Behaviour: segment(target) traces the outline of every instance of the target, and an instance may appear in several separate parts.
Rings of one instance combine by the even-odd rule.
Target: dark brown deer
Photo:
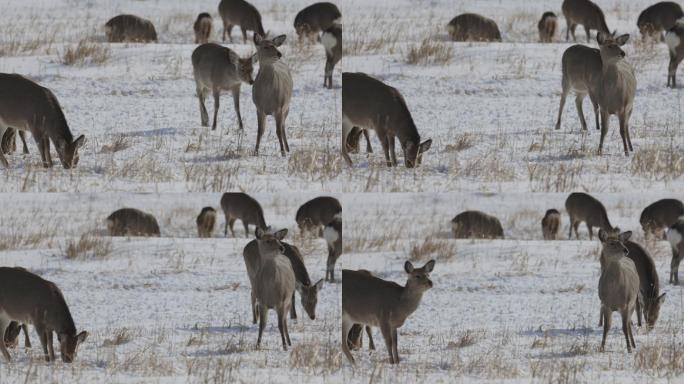
[[[566,210],[570,219],[570,226],[568,239],[572,239],[572,231],[575,230],[576,239],[579,239],[578,229],[580,222],[585,222],[589,233],[589,238],[593,240],[593,227],[597,227],[609,233],[619,232],[619,229],[612,226],[608,218],[607,211],[601,202],[588,194],[580,192],[576,192],[569,195],[565,203]]]
[[[211,238],[214,231],[216,220],[216,210],[212,207],[204,207],[201,211],[196,220],[198,231],[198,237],[203,238]]]
[[[644,232],[645,238],[649,239],[652,234],[659,238],[664,238],[664,231],[678,221],[680,217],[684,216],[684,205],[679,199],[661,199],[647,206],[642,212],[640,218],[640,223]]]
[[[551,12],[545,12],[538,23],[538,27],[540,42],[545,43],[551,43],[555,36],[558,24],[557,17],[555,13]]]
[[[504,239],[504,234],[502,226],[498,218],[479,211],[464,211],[453,218],[451,222],[452,232],[455,238],[460,239]]]
[[[578,25],[583,25],[587,36],[587,42],[590,42],[591,37],[590,33],[591,29],[608,34],[609,32],[605,19],[604,13],[598,5],[589,0],[564,0],[562,7],[562,11],[566,19],[567,28],[566,33],[566,42],[572,33],[573,41],[576,41],[575,30]]]
[[[110,236],[139,236],[160,237],[160,229],[156,218],[151,214],[132,208],[122,208],[112,213],[106,220]]]
[[[195,44],[203,44],[208,43],[211,35],[212,30],[213,20],[209,13],[204,12],[199,14],[193,26],[193,30],[195,34]]]
[[[488,42],[498,42],[502,41],[499,29],[495,21],[479,14],[465,13],[452,18],[447,27],[450,36],[453,41],[465,41]]]
[[[297,14],[294,21],[294,27],[300,39],[317,35],[319,32],[324,31],[329,28],[335,23],[340,23],[342,15],[337,6],[328,2],[319,2],[306,7]]]
[[[332,221],[336,215],[341,214],[342,208],[340,202],[336,198],[328,196],[319,196],[308,201],[300,206],[297,211],[295,219],[301,231],[310,231],[318,233],[319,237],[322,234],[323,227]]]
[[[599,49],[592,48],[582,45],[574,45],[566,49],[562,57],[562,90],[557,121],[555,128],[558,131],[561,127],[561,119],[567,95],[571,90],[576,94],[575,103],[582,129],[586,132],[587,126],[582,105],[585,97],[589,95],[593,107],[596,125],[596,129],[600,131],[599,104],[599,98],[602,79],[602,62]]]
[[[544,217],[541,222],[543,236],[544,240],[557,240],[560,228],[561,220],[561,216],[559,211],[555,209],[548,209]]]
[[[151,21],[134,15],[127,14],[123,14],[114,17],[105,24],[106,37],[108,42],[118,43],[119,42],[141,42],[145,43],[157,41],[157,34],[154,26]]]
[[[643,39],[654,38],[661,40],[663,39],[663,31],[667,31],[674,27],[677,21],[684,16],[684,12],[679,4],[668,1],[664,1],[652,5],[646,8],[639,16],[637,22],[638,27]]]
[[[222,40],[225,42],[227,34],[231,43],[233,41],[231,33],[233,26],[238,25],[241,29],[243,37],[243,43],[247,43],[247,31],[251,31],[264,37],[266,34],[263,28],[261,16],[258,10],[251,4],[244,0],[221,0],[218,10],[223,22],[223,36]]]
[[[224,193],[221,199],[220,204],[225,216],[226,221],[224,234],[227,238],[229,228],[233,237],[235,237],[233,226],[236,220],[240,219],[243,223],[245,230],[245,237],[249,237],[249,224],[254,225],[258,228],[265,229],[267,228],[262,207],[257,200],[246,194],[241,192]]]

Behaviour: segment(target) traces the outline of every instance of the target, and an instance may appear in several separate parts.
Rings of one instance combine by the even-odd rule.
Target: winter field
[[[364,143],[361,154],[351,155],[356,167],[344,187],[344,191],[461,191],[494,192],[506,191],[565,192],[587,188],[594,192],[614,192],[641,189],[678,191],[682,186],[681,177],[684,172],[684,135],[682,123],[682,88],[666,89],[666,75],[669,56],[665,44],[643,44],[635,22],[639,13],[655,0],[595,0],[605,12],[609,28],[632,35],[626,46],[627,59],[635,68],[638,85],[630,126],[635,152],[628,158],[624,157],[616,117],[612,116],[603,156],[597,155],[600,133],[594,129],[582,135],[572,93],[568,96],[560,131],[554,131],[560,101],[562,53],[573,43],[565,43],[566,22],[560,10],[562,1],[483,0],[479,1],[417,1],[399,0],[371,2],[359,0],[341,5],[345,20],[345,34],[343,67],[345,72],[365,72],[395,87],[403,94],[423,140],[433,138],[432,147],[423,158],[424,165],[417,170],[387,169],[379,140],[371,133],[374,153],[366,159]],[[494,19],[502,32],[503,43],[456,43],[449,41],[446,25],[454,16],[466,12],[475,12]],[[545,10],[558,14],[558,31],[553,44],[538,44],[537,22]],[[589,128],[596,127],[591,105],[587,97],[583,106]],[[578,43],[587,44],[583,28],[578,26]],[[598,47],[594,36],[590,46]],[[403,163],[403,153],[397,160]]]
[[[90,333],[73,364],[63,363],[56,350],[57,362],[45,363],[39,340],[31,326],[32,350],[24,350],[22,336],[18,348],[11,350],[12,363],[0,362],[0,383],[61,383],[169,383],[300,382],[304,381],[339,382],[342,357],[338,342],[339,337],[341,298],[340,269],[337,274],[338,283],[326,284],[320,293],[315,321],[307,317],[297,295],[297,320],[288,322],[293,345],[287,353],[282,350],[275,312],[271,311],[260,351],[254,350],[259,328],[251,323],[250,286],[241,252],[247,242],[240,222],[236,226],[236,238],[223,238],[223,216],[219,209],[216,231],[212,239],[197,239],[195,218],[203,206],[219,207],[220,194],[58,194],[44,195],[27,193],[1,199],[0,265],[24,267],[57,284],[63,292],[79,331],[85,329]],[[264,208],[267,223],[275,227],[291,229],[285,241],[300,247],[313,282],[324,277],[327,248],[324,240],[301,234],[294,220],[296,209],[314,195],[284,195],[254,194]],[[106,236],[105,218],[114,210],[125,206],[140,208],[156,216],[161,228],[161,238],[113,238]]]
[[[635,327],[636,350],[627,354],[618,314],[614,314],[604,353],[598,352],[603,329],[598,326],[600,305],[597,290],[600,273],[599,258],[601,246],[596,234],[590,242],[585,227],[580,228],[581,241],[567,241],[568,217],[563,208],[566,194],[549,193],[533,195],[511,193],[506,194],[370,194],[345,197],[345,216],[345,253],[341,260],[346,269],[366,269],[382,278],[405,284],[404,262],[409,259],[418,267],[435,258],[436,264],[430,277],[435,286],[425,293],[421,304],[398,331],[400,364],[394,367],[388,364],[388,354],[379,330],[374,328],[375,352],[369,354],[365,337],[363,352],[351,352],[357,360],[357,370],[344,367],[355,382],[514,382],[577,383],[619,382],[623,383],[678,382],[684,372],[683,292],[681,288],[668,284],[671,251],[668,242],[660,241],[644,244],[639,219],[642,208],[665,195],[617,194],[609,193],[595,194],[606,206],[612,224],[634,232],[633,240],[645,246],[656,262],[662,292],[667,292],[655,329],[650,332]],[[466,209],[478,209],[498,217],[504,228],[505,240],[454,240],[449,220]],[[542,241],[540,222],[547,208],[558,208],[562,215],[561,241]]]
[[[59,99],[74,136],[84,134],[87,140],[76,169],[67,172],[59,164],[50,170],[43,170],[36,145],[28,135],[30,155],[15,154],[9,157],[10,170],[2,170],[0,187],[1,191],[142,191],[146,192],[193,191],[221,192],[232,189],[261,190],[320,190],[331,175],[339,173],[342,165],[339,154],[341,97],[341,65],[336,68],[333,91],[323,88],[325,54],[322,44],[301,44],[297,42],[293,21],[296,13],[311,2],[306,0],[286,1],[262,0],[252,1],[261,12],[265,29],[273,34],[287,34],[287,41],[280,49],[292,73],[294,87],[289,116],[286,125],[291,151],[286,158],[281,158],[273,118],[269,117],[258,157],[253,155],[257,130],[256,113],[250,85],[242,83],[240,104],[245,130],[240,134],[230,92],[222,95],[217,131],[202,127],[190,56],[195,48],[192,26],[199,12],[209,12],[213,17],[213,41],[220,41],[223,27],[217,10],[219,1],[151,0],[96,1],[92,0],[28,0],[3,2],[0,17],[0,72],[22,74],[51,89]],[[159,36],[158,44],[106,43],[104,24],[112,17],[121,13],[131,13],[152,20]],[[234,43],[227,46],[245,57],[256,52],[251,40],[244,44],[239,29],[233,28]],[[213,117],[213,97],[206,101],[209,114]]]

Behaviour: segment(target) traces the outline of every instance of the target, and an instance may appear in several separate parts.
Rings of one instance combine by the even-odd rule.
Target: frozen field
[[[339,369],[342,363],[338,342],[342,284],[326,284],[320,293],[316,321],[309,320],[297,298],[298,320],[288,322],[293,344],[289,352],[282,352],[275,313],[271,312],[260,351],[255,350],[258,328],[251,324],[249,284],[241,252],[247,241],[239,222],[236,233],[239,238],[222,238],[224,218],[217,219],[217,231],[213,239],[196,239],[195,217],[203,206],[211,205],[218,209],[219,194],[138,195],[132,194],[56,194],[50,195],[18,194],[1,200],[0,265],[24,267],[56,283],[63,291],[77,327],[91,332],[73,364],[44,362],[39,340],[31,327],[33,348],[27,353],[22,347],[11,351],[13,363],[0,362],[0,382],[140,383],[195,382],[205,383],[339,381]],[[254,194],[263,206],[268,224],[291,229],[287,241],[300,247],[313,282],[324,277],[327,250],[324,240],[301,236],[293,217],[300,204],[312,197],[304,194],[279,196]],[[163,235],[159,239],[99,237],[105,229],[103,221],[113,210],[124,206],[137,207],[156,215]]]
[[[563,207],[566,194],[520,194],[489,195],[383,194],[345,197],[345,201],[355,201],[345,205],[345,253],[341,260],[346,269],[367,269],[383,278],[404,284],[407,278],[402,266],[407,258],[420,267],[431,258],[437,261],[431,278],[435,286],[424,294],[422,303],[398,332],[400,364],[391,368],[380,331],[374,328],[375,353],[353,352],[359,369],[343,368],[358,382],[528,382],[532,380],[551,383],[598,382],[675,382],[684,374],[682,317],[682,290],[667,283],[671,253],[669,245],[663,241],[646,244],[647,248],[655,260],[663,292],[667,292],[658,323],[651,333],[639,328],[635,335],[636,351],[627,355],[617,313],[613,318],[613,328],[608,336],[605,353],[598,352],[603,329],[598,326],[600,302],[598,295],[600,241],[588,241],[586,229],[580,233],[582,241],[566,241],[568,219]],[[498,217],[503,224],[506,240],[486,241],[455,240],[451,237],[449,220],[465,209],[479,209]],[[625,230],[633,230],[637,243],[643,241],[638,219],[642,208],[661,196],[596,194],[605,204],[612,222]],[[540,222],[546,209],[554,207],[562,211],[561,241],[542,241]]]
[[[356,166],[345,191],[531,191],[552,192],[588,188],[592,191],[628,191],[632,189],[681,190],[681,176],[684,171],[684,134],[682,128],[682,88],[674,90],[665,87],[669,57],[665,44],[648,46],[641,43],[636,24],[638,13],[654,1],[596,0],[605,12],[609,28],[632,35],[625,48],[628,60],[635,68],[638,85],[631,125],[635,153],[628,158],[623,155],[616,116],[611,119],[603,156],[596,156],[600,133],[594,129],[582,135],[572,94],[567,98],[561,130],[554,131],[560,99],[562,54],[572,43],[565,43],[565,22],[560,9],[562,1],[483,0],[479,1],[420,1],[395,0],[371,3],[359,1],[341,4],[345,20],[345,52],[343,67],[345,72],[366,72],[397,88],[403,94],[423,140],[433,138],[432,148],[424,156],[424,166],[417,170],[387,170],[379,140],[371,133],[374,154],[367,159],[364,153],[351,156]],[[449,41],[446,25],[455,16],[464,12],[477,12],[496,21],[502,33],[503,43],[454,43]],[[545,10],[559,14],[559,33],[554,44],[538,44],[537,22]],[[583,105],[589,128],[596,127],[588,97]],[[578,43],[586,44],[584,29],[578,27]],[[593,37],[591,46],[598,47]],[[397,159],[403,163],[403,154]]]
[[[217,9],[219,1],[149,0],[144,1],[31,0],[3,2],[0,23],[0,72],[23,74],[54,91],[62,106],[71,130],[75,135],[84,134],[88,142],[81,152],[81,161],[76,169],[67,172],[60,165],[48,171],[42,168],[35,143],[29,138],[30,156],[16,154],[8,158],[12,168],[2,171],[0,191],[201,191],[218,192],[240,188],[251,190],[321,190],[324,182],[341,169],[339,157],[341,94],[341,68],[337,66],[333,90],[322,88],[325,57],[323,45],[299,45],[292,24],[296,14],[308,1],[252,1],[261,12],[265,29],[274,34],[287,34],[288,38],[281,51],[292,72],[294,88],[289,117],[286,123],[291,152],[286,158],[281,158],[273,119],[269,117],[258,157],[253,156],[257,130],[256,115],[250,85],[243,84],[241,92],[241,111],[246,130],[240,135],[230,92],[222,96],[217,131],[202,127],[192,71],[191,54],[195,47],[192,26],[198,13],[210,12],[214,19],[212,40],[219,41],[222,25]],[[105,42],[104,23],[119,13],[132,13],[152,20],[159,36],[159,44],[110,44]],[[251,41],[243,45],[239,28],[232,31],[236,42],[228,46],[243,56],[256,52]],[[65,53],[76,48],[81,41],[92,53],[83,55],[82,60],[70,65],[65,64]],[[213,117],[213,101],[211,97],[206,101],[209,114]]]

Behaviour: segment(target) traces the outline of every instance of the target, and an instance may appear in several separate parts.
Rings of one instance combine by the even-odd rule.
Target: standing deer
[[[276,37],[271,40],[263,37],[259,34],[255,34],[254,42],[257,47],[257,53],[259,64],[259,70],[253,86],[252,98],[257,110],[258,130],[255,155],[258,155],[261,138],[264,132],[266,116],[273,115],[275,119],[277,136],[279,140],[281,155],[285,157],[285,151],[289,152],[285,124],[289,112],[289,108],[292,95],[293,83],[289,67],[281,60],[282,54],[277,48],[284,43],[286,36],[282,35]]]
[[[74,140],[58,100],[51,91],[20,75],[14,74],[0,74],[0,137],[3,137],[9,127],[22,131],[30,131],[38,147],[44,167],[52,167],[52,161],[50,153],[50,140],[55,145],[60,161],[65,169],[69,169],[77,165],[79,159],[78,150],[86,143],[83,134]],[[0,153],[0,161],[7,169],[10,165],[1,150]]]
[[[665,41],[669,49],[670,59],[668,70],[667,86],[674,88],[676,88],[676,73],[678,66],[684,58],[684,44],[681,43],[684,39],[684,23],[678,22],[670,29],[669,29],[665,36]]]
[[[267,226],[265,222],[263,210],[259,202],[247,194],[240,192],[224,193],[221,199],[220,204],[225,216],[226,223],[225,224],[224,234],[227,238],[229,228],[233,237],[235,237],[233,226],[236,220],[240,219],[243,223],[245,230],[245,237],[249,237],[249,233],[248,226],[251,224],[257,227],[265,230]]]
[[[455,17],[449,22],[447,26],[450,37],[454,41],[496,42],[502,41],[499,29],[495,21],[479,14],[465,13]]]
[[[423,153],[429,149],[432,143],[431,139],[421,142],[417,129],[403,97],[398,90],[364,73],[353,73],[343,72],[342,97],[343,120],[342,129],[342,155],[351,167],[353,164],[347,152],[347,141],[353,127],[357,126],[363,129],[372,129],[376,132],[384,151],[386,162],[389,167],[397,165],[395,150],[395,139],[398,139],[404,154],[406,168],[411,168],[420,165]]]
[[[231,31],[234,25],[240,26],[243,37],[243,42],[247,44],[247,31],[253,31],[255,35],[258,34],[264,37],[265,33],[263,28],[261,16],[258,10],[251,4],[244,0],[221,0],[218,10],[223,22],[224,27],[222,40],[225,42],[227,34],[230,42],[233,42]]]
[[[332,24],[329,28],[325,29],[320,38],[321,42],[325,48],[326,54],[326,60],[324,76],[324,86],[332,90],[332,78],[335,65],[342,59],[342,24]]]
[[[13,128],[8,128],[5,133],[0,142],[0,150],[4,154],[8,154],[12,153],[16,151],[16,139],[17,131],[19,135],[23,144],[23,154],[30,154],[26,143],[25,132],[20,130],[18,131]]]
[[[601,202],[595,198],[585,193],[580,192],[576,192],[569,195],[565,203],[566,210],[570,219],[570,226],[568,239],[572,239],[572,231],[575,230],[576,239],[579,239],[578,229],[580,222],[585,222],[589,233],[590,240],[593,240],[593,227],[597,227],[611,234],[620,230],[612,226],[608,218],[607,211]]]
[[[78,334],[68,307],[62,293],[55,284],[21,268],[0,267],[0,335],[4,335],[7,328],[12,321],[33,324],[40,339],[47,362],[55,360],[53,345],[53,332],[56,333],[59,341],[62,360],[67,363],[71,363],[76,355],[77,347],[87,338],[88,333],[84,331]],[[4,337],[0,337],[0,350],[9,363],[11,358],[7,350]]]
[[[666,235],[667,239],[671,246],[672,250],[671,269],[670,271],[669,282],[674,285],[679,285],[678,272],[679,266],[683,256],[684,256],[684,238],[684,219],[681,218],[669,228]]]
[[[336,262],[342,254],[342,243],[343,239],[342,230],[342,219],[341,214],[337,214],[330,223],[327,224],[323,232],[323,237],[325,238],[328,248],[328,256],[326,264],[326,281],[333,282],[335,281],[334,276],[334,269]]]
[[[602,153],[604,139],[609,127],[608,124],[610,115],[614,114],[618,116],[625,155],[629,155],[628,151],[633,151],[629,129],[629,120],[632,113],[637,84],[633,67],[624,60],[625,53],[620,47],[628,41],[630,35],[626,34],[615,38],[610,34],[599,32],[597,36],[602,62],[602,77],[598,100],[601,114],[601,136],[598,154]]]
[[[566,42],[572,33],[573,41],[576,41],[575,30],[578,24],[583,25],[587,36],[587,42],[590,42],[590,32],[592,29],[607,34],[609,33],[604,14],[599,6],[589,0],[564,0],[562,7],[562,11],[566,19],[567,28],[566,31]]]
[[[341,21],[341,13],[336,5],[328,2],[319,2],[306,7],[297,14],[294,21],[294,27],[300,40],[306,37],[314,36],[320,32],[330,28],[335,23],[339,24]]]
[[[451,222],[452,232],[455,238],[460,239],[504,239],[504,234],[502,226],[498,218],[479,211],[464,211],[453,218]]]
[[[633,336],[631,318],[634,311],[639,294],[640,280],[634,262],[627,257],[628,251],[624,244],[632,234],[628,231],[620,234],[607,232],[600,230],[599,235],[602,245],[601,257],[603,265],[599,282],[598,292],[601,303],[601,315],[604,329],[600,351],[604,351],[606,338],[612,322],[612,312],[617,311],[621,314],[622,322],[622,329],[626,340],[628,353],[631,353],[632,349],[636,347]]]
[[[152,22],[146,19],[133,15],[127,14],[123,14],[114,17],[105,24],[105,29],[107,41],[115,43],[122,42],[141,42],[145,43],[157,41],[157,34],[154,26]]]
[[[319,236],[322,235],[322,229],[338,215],[342,213],[342,207],[340,203],[336,198],[328,196],[319,196],[308,201],[300,206],[297,211],[295,219],[301,231],[306,231],[319,232]]]
[[[209,13],[204,12],[199,14],[196,20],[193,25],[193,30],[195,34],[195,44],[203,44],[208,43],[211,35],[212,30],[213,20]]]
[[[214,231],[216,220],[216,210],[212,207],[204,207],[201,211],[196,220],[198,231],[198,237],[203,238],[211,238]]]
[[[141,211],[133,208],[123,208],[114,212],[106,218],[106,222],[110,236],[139,236],[160,237],[160,229],[157,221],[153,215]]]
[[[637,21],[637,25],[644,41],[650,37],[662,40],[663,36],[662,33],[674,27],[677,21],[684,16],[684,12],[678,3],[667,1],[657,3],[646,8],[639,16]]]
[[[213,93],[214,101],[214,111],[212,130],[216,130],[220,95],[222,90],[231,90],[238,121],[239,129],[243,131],[243,123],[241,117],[239,100],[241,83],[253,84],[253,65],[256,60],[256,55],[245,58],[240,58],[237,53],[228,48],[213,43],[201,44],[194,50],[192,56],[193,71],[200,108],[202,126],[208,126],[208,113],[205,106],[205,99],[209,92]]]
[[[640,218],[640,223],[644,232],[645,239],[649,239],[650,235],[654,235],[658,238],[664,238],[664,231],[677,222],[680,217],[684,216],[684,205],[679,199],[661,199],[647,206],[642,212]]]
[[[561,222],[561,216],[559,211],[555,209],[548,209],[545,215],[541,222],[543,236],[544,240],[557,240]]]
[[[435,261],[431,260],[420,268],[415,268],[408,260],[403,267],[408,275],[407,283],[403,287],[396,283],[371,276],[364,272],[348,270],[343,270],[343,283],[342,304],[343,308],[342,323],[342,350],[349,360],[354,365],[354,359],[349,350],[348,342],[349,332],[354,324],[367,325],[380,328],[390,357],[390,364],[399,364],[397,329],[403,325],[408,317],[417,309],[425,292],[432,288],[433,284],[429,277],[434,267]]]
[[[582,45],[573,45],[566,50],[562,57],[562,90],[557,122],[554,129],[559,130],[561,126],[561,118],[567,95],[571,90],[576,94],[575,103],[582,129],[586,132],[587,126],[583,111],[582,103],[586,95],[589,95],[594,110],[596,129],[600,131],[599,106],[599,97],[602,78],[602,62],[599,50]]]
[[[558,23],[556,14],[552,12],[545,12],[538,23],[538,27],[540,42],[545,43],[551,43],[553,40],[557,29]]]

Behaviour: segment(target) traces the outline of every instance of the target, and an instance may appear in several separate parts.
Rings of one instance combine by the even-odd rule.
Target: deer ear
[[[616,43],[620,46],[624,45],[629,39],[630,35],[629,34],[625,34],[616,38]]]
[[[87,339],[88,335],[89,335],[87,331],[83,331],[77,335],[77,344],[81,344],[82,343]]]
[[[421,154],[425,152],[430,149],[432,142],[432,141],[430,138],[419,145],[418,153]]]
[[[274,235],[278,240],[283,240],[286,236],[288,232],[288,229],[283,229],[281,230],[276,232]]]
[[[410,261],[406,261],[404,266],[406,273],[412,273],[414,269],[414,267]]]
[[[285,41],[286,39],[286,35],[279,35],[272,40],[273,44],[277,47],[281,46]]]
[[[625,242],[629,240],[632,234],[632,231],[628,231],[621,233],[619,236],[621,242]]]
[[[430,261],[426,263],[424,267],[426,272],[428,272],[429,273],[433,271],[435,263],[435,260],[430,260]]]
[[[73,146],[77,149],[79,149],[85,144],[86,140],[84,135],[80,135],[73,143]]]

